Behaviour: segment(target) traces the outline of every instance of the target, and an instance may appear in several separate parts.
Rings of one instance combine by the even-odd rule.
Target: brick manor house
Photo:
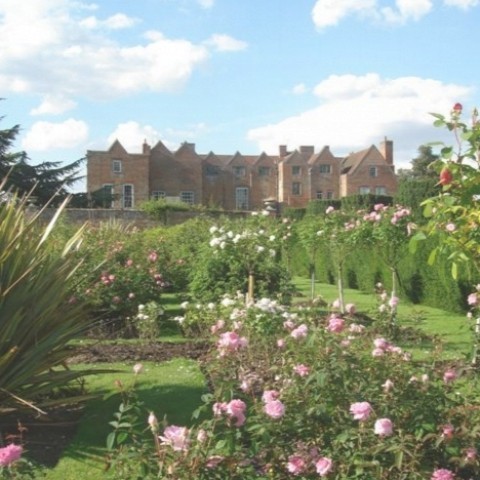
[[[149,199],[161,199],[220,207],[226,210],[254,210],[264,208],[266,201],[293,207],[304,207],[313,199],[334,199],[355,194],[394,195],[397,184],[393,158],[393,141],[385,139],[378,148],[374,145],[364,150],[352,153],[345,157],[335,157],[327,146],[315,154],[313,146],[301,146],[298,150],[288,151],[286,146],[280,145],[278,155],[243,155],[238,152],[226,156],[213,153],[200,154],[195,151],[195,144],[184,142],[177,151],[171,151],[160,141],[153,148],[144,141],[142,153],[128,153],[117,139],[107,151],[87,151],[87,193],[102,192],[114,200],[110,206],[114,208],[130,209]]]

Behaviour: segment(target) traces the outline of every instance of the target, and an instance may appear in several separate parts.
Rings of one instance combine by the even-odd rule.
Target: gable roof
[[[373,145],[368,148],[364,150],[357,152],[352,153],[343,160],[341,166],[341,173],[343,174],[350,173],[354,173],[355,171],[363,161],[367,157],[368,157],[370,153],[373,149],[377,150],[375,146]]]

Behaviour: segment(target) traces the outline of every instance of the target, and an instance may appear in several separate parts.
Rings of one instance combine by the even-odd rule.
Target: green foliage
[[[140,205],[140,209],[148,214],[153,218],[160,220],[165,224],[167,223],[168,219],[168,212],[188,211],[193,210],[189,204],[182,202],[169,202],[163,199],[159,199],[157,200],[149,200],[144,202]]]
[[[410,362],[409,354],[391,342],[376,324],[373,328],[359,324],[356,317],[335,318],[340,328],[331,328],[332,318],[304,308],[296,312],[263,301],[262,322],[279,328],[268,332],[250,321],[248,310],[240,310],[235,302],[218,306],[195,307],[197,318],[210,318],[212,335],[212,351],[204,365],[212,391],[203,396],[203,405],[193,414],[194,424],[190,427],[175,427],[177,436],[173,439],[167,435],[166,425],[150,424],[159,437],[152,438],[152,432],[146,429],[137,456],[130,456],[130,471],[147,461],[145,478],[194,478],[199,480],[286,479],[293,478],[288,464],[298,457],[303,460],[298,477],[305,480],[319,478],[318,465],[333,464],[326,477],[338,480],[360,479],[421,480],[431,477],[436,468],[449,468],[458,479],[478,478],[480,471],[475,455],[469,458],[467,452],[476,447],[480,439],[479,418],[473,377],[459,365],[441,363],[435,354],[427,363]],[[358,402],[368,402],[370,408],[365,418],[355,419],[350,409]],[[391,430],[381,431],[376,423],[386,420],[391,423]],[[220,314],[223,321],[215,321],[215,316]]]
[[[30,194],[30,201],[39,205],[58,205],[65,199],[68,194],[67,188],[82,178],[79,171],[86,158],[82,158],[63,166],[61,162],[43,162],[34,166],[29,164],[26,152],[9,152],[20,130],[19,124],[8,129],[0,130],[0,181],[5,180],[3,187],[7,189],[12,189],[20,195]]]
[[[58,390],[87,372],[71,371],[62,366],[71,353],[68,347],[68,342],[86,330],[90,322],[85,310],[85,304],[72,296],[68,286],[80,266],[72,253],[79,246],[81,230],[63,244],[59,252],[53,252],[49,244],[49,235],[55,226],[56,216],[46,228],[41,229],[36,217],[25,213],[27,199],[17,202],[15,198],[0,205],[0,317],[2,326],[0,330],[0,414],[13,409],[28,408],[41,409],[56,402],[66,403],[69,399],[55,399],[52,395]]]
[[[397,193],[395,197],[395,201],[409,208],[412,212],[414,221],[418,223],[424,223],[425,219],[423,215],[423,207],[421,206],[422,202],[436,194],[438,190],[437,184],[437,180],[429,177],[420,178],[412,177],[404,177],[399,180]]]
[[[226,221],[219,227],[214,226],[210,230],[212,237],[209,243],[205,243],[199,246],[198,253],[190,278],[189,291],[196,298],[202,301],[209,301],[216,300],[226,293],[234,295],[237,291],[248,293],[249,276],[254,278],[255,298],[277,294],[286,302],[291,293],[290,275],[284,265],[278,261],[280,251],[281,227],[276,219],[269,217],[253,216],[244,220]]]

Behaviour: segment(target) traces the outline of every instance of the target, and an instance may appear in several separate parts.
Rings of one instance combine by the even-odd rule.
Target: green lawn
[[[177,359],[160,364],[144,362],[145,371],[138,376],[137,389],[139,396],[149,410],[153,410],[160,420],[166,415],[171,424],[188,425],[191,419],[191,415],[201,402],[200,398],[206,388],[203,376],[196,362],[185,359]],[[105,399],[100,398],[89,403],[79,425],[77,433],[72,443],[68,445],[56,467],[47,473],[46,480],[71,480],[84,479],[93,480],[105,478],[104,470],[105,443],[106,437],[111,430],[108,422],[112,420],[121,400],[119,393]],[[90,393],[107,394],[117,391],[114,384],[118,379],[125,385],[129,385],[133,380],[132,365],[116,363],[117,364],[96,364],[94,368],[107,368],[123,370],[124,372],[95,375],[86,379]],[[86,366],[79,364],[78,368]]]
[[[443,354],[444,358],[462,358],[471,352],[472,341],[471,322],[465,315],[449,312],[436,308],[420,305],[415,305],[400,299],[398,310],[398,320],[400,325],[420,328],[430,335],[437,335],[441,340],[444,349]],[[366,293],[351,289],[345,289],[345,303],[355,303],[358,311],[374,314],[377,307],[375,295]],[[425,358],[431,352],[432,346],[430,342],[415,341],[402,344],[404,348],[409,349],[416,358]],[[320,296],[329,303],[339,297],[336,285],[316,283],[315,288],[315,295]],[[295,277],[294,282],[301,294],[295,301],[304,301],[311,297],[311,286],[309,278]]]

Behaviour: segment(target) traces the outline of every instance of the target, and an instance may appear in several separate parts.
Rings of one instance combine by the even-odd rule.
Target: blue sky
[[[302,145],[314,145],[317,152],[326,144],[338,156],[379,143],[385,136],[394,141],[396,167],[408,167],[419,145],[435,140],[454,141],[445,132],[433,128],[430,112],[448,114],[454,102],[462,102],[466,113],[479,104],[478,26],[480,22],[480,0],[103,0],[95,2],[78,0],[0,0],[0,98],[1,129],[20,123],[21,131],[16,147],[27,152],[33,164],[48,160],[69,162],[84,156],[88,149],[107,149],[117,137],[130,152],[139,152],[144,139],[154,145],[159,139],[174,151],[184,141],[195,143],[198,153],[277,153],[280,143],[294,149]]]

